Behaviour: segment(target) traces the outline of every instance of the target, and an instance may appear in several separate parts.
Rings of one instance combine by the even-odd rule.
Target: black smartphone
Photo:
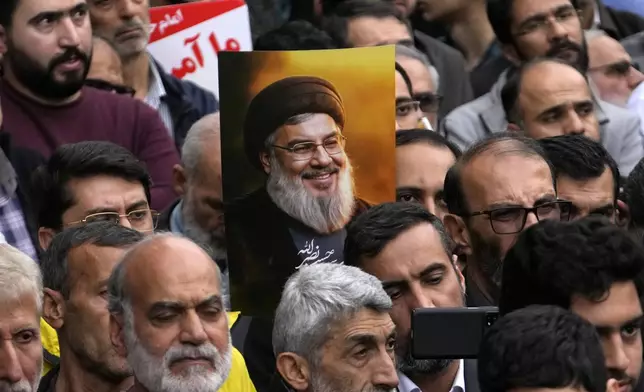
[[[412,339],[411,344],[412,356],[417,359],[465,359],[476,358],[482,338],[485,332],[498,318],[498,307],[479,307],[477,308],[425,308],[415,309],[412,314]]]

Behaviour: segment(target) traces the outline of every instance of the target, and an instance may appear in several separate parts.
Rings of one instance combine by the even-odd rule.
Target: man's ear
[[[43,288],[43,317],[50,326],[57,330],[62,328],[64,324],[65,308],[65,302],[61,293],[49,288]]]
[[[522,130],[520,126],[514,123],[510,122],[508,122],[507,129],[507,131],[512,132],[521,132]]]
[[[627,227],[630,223],[631,218],[630,209],[628,205],[624,201],[617,199],[615,223],[620,227]]]
[[[172,169],[172,174],[173,188],[176,194],[183,196],[186,191],[186,184],[187,180],[184,168],[179,164],[175,164]]]
[[[303,391],[308,389],[310,385],[310,371],[308,362],[305,359],[294,353],[287,352],[279,354],[276,361],[277,369],[285,382],[291,387],[298,391]]]
[[[38,238],[40,247],[44,250],[47,250],[53,238],[56,234],[54,230],[50,228],[42,227],[41,226],[38,230]]]
[[[263,168],[266,174],[270,174],[271,169],[270,160],[270,156],[268,151],[265,151],[261,152],[259,157]]]
[[[502,52],[505,57],[512,63],[516,66],[519,66],[522,62],[520,57],[516,50],[516,48],[512,45],[511,45],[506,44],[502,45]]]
[[[124,331],[124,315],[118,315],[110,314],[109,327],[110,340],[115,350],[120,356],[125,357],[127,356],[127,349],[125,344]]]
[[[444,224],[447,231],[460,250],[461,253],[467,255],[471,254],[470,238],[469,233],[465,224],[462,218],[456,215],[452,214],[448,214],[444,216]]]

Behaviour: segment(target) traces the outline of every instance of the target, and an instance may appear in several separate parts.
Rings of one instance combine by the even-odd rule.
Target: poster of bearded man
[[[289,276],[304,265],[322,263],[343,263],[344,227],[355,216],[375,204],[395,200],[395,114],[394,47],[377,47],[321,51],[221,53],[219,65],[223,184],[226,234],[232,308],[253,316],[271,316],[279,302],[281,291]]]

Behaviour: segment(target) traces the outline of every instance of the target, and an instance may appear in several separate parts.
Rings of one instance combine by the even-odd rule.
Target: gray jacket
[[[464,150],[490,134],[505,131],[508,125],[501,98],[501,92],[506,80],[506,70],[492,88],[490,92],[452,111],[443,121],[440,128],[441,133]],[[597,99],[597,115],[600,126],[601,142],[617,163],[622,177],[626,177],[644,155],[644,146],[642,138],[639,118],[625,109]]]

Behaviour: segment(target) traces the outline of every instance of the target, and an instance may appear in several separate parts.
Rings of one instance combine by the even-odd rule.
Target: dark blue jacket
[[[161,100],[168,105],[173,124],[175,145],[180,152],[188,131],[193,124],[204,116],[219,111],[219,104],[214,94],[189,81],[179,79],[165,71],[161,65],[155,61],[155,64],[159,72],[161,81],[166,91],[166,96]]]

